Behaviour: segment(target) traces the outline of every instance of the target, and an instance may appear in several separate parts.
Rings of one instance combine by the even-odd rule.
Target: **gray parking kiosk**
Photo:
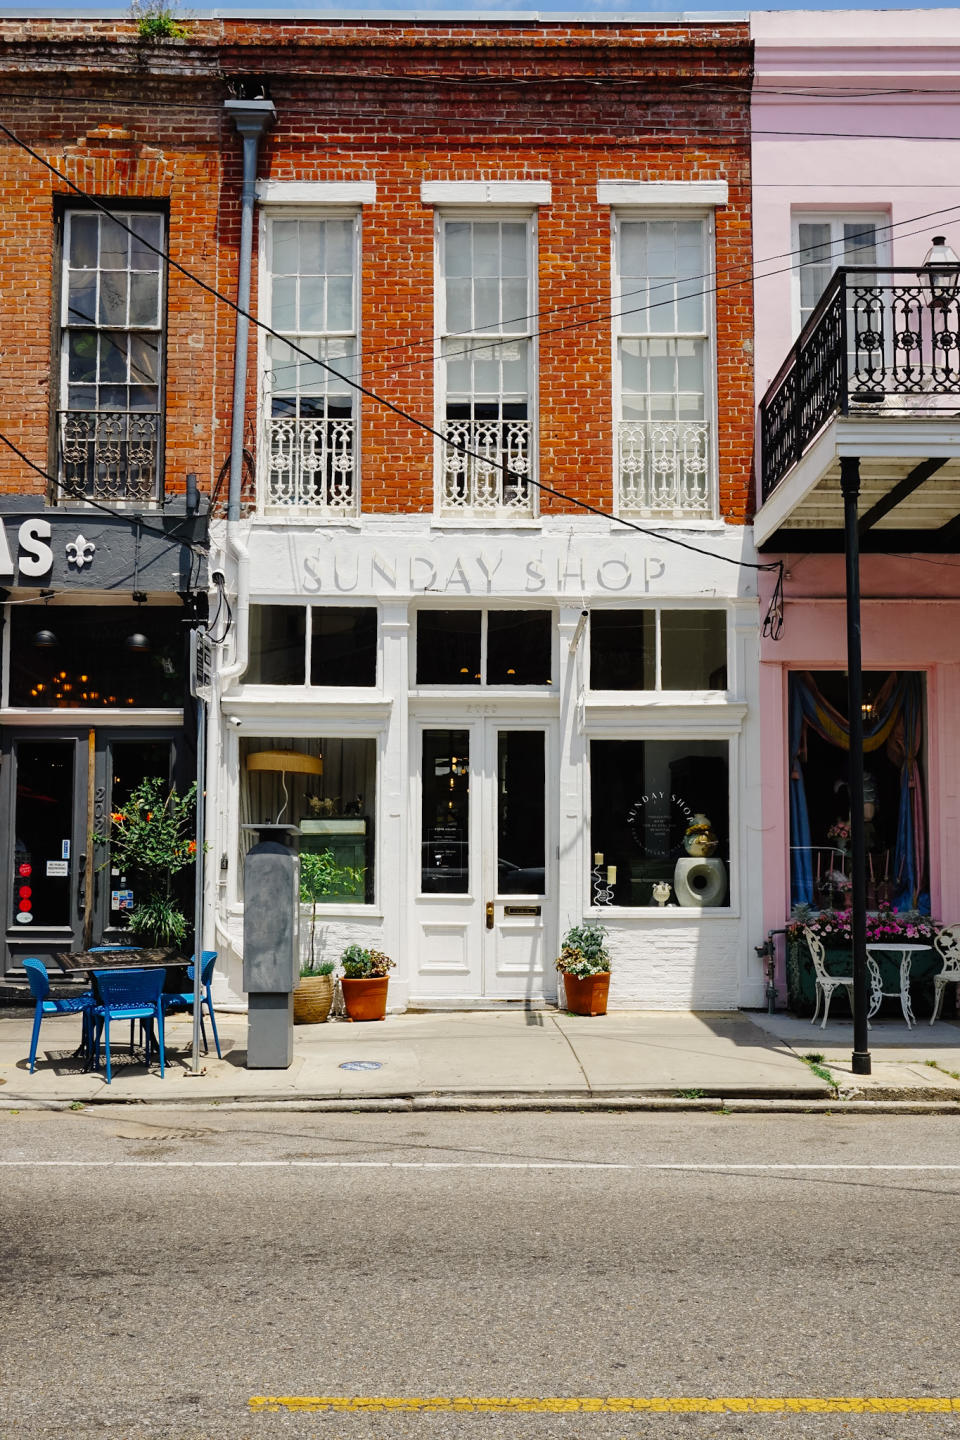
[[[299,829],[293,825],[264,824],[241,827],[255,832],[256,840],[244,859],[243,986],[248,995],[248,1029],[247,1068],[289,1068],[293,1058],[293,992],[299,976]]]

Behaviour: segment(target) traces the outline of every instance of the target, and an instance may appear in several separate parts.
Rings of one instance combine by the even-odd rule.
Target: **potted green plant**
[[[109,846],[108,864],[124,873],[131,873],[140,896],[129,915],[128,927],[132,935],[147,947],[180,947],[186,943],[191,928],[174,891],[173,876],[195,863],[197,846],[194,836],[196,789],[195,782],[181,795],[158,776],[142,779],[121,808],[111,812],[109,833],[93,835],[96,843]]]
[[[313,959],[301,965],[298,983],[293,992],[293,1016],[295,1024],[326,1023],[332,1004],[335,982],[334,976],[335,964],[330,961],[313,963]]]
[[[606,944],[607,931],[601,924],[589,924],[572,927],[563,938],[561,952],[555,966],[562,976],[566,1007],[571,1013],[593,1016],[606,1014],[610,976],[610,956]]]
[[[384,1019],[386,1012],[389,971],[396,963],[381,951],[354,943],[345,948],[341,955],[341,986],[346,1014],[350,1020],[363,1021]]]

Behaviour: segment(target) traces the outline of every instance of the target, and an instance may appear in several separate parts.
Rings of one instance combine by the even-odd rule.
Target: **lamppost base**
[[[864,1052],[854,1051],[851,1058],[852,1073],[862,1075],[871,1075],[871,1056],[869,1051]]]

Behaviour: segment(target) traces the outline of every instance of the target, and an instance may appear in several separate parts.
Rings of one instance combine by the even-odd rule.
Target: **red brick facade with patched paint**
[[[610,207],[597,203],[597,180],[727,181],[730,201],[716,211],[718,437],[721,514],[735,524],[750,519],[752,452],[752,331],[749,136],[750,53],[745,24],[646,25],[463,20],[448,23],[195,21],[188,41],[144,45],[130,22],[0,22],[3,123],[77,185],[99,198],[152,197],[169,205],[171,256],[227,296],[235,296],[242,147],[223,111],[230,77],[255,76],[267,85],[278,115],[262,146],[259,173],[267,180],[376,180],[377,201],[363,209],[361,340],[364,384],[412,415],[433,424],[433,348],[434,211],[420,200],[421,183],[444,180],[548,180],[553,202],[539,207],[539,479],[604,510],[613,507]],[[56,392],[51,343],[56,265],[53,197],[69,189],[5,136],[0,135],[2,322],[4,431],[44,470],[53,463],[49,437]],[[168,296],[165,481],[168,494],[180,491],[189,470],[214,491],[228,456],[234,316],[171,267]],[[427,433],[369,400],[363,400],[362,491],[364,512],[429,511],[433,505],[433,441]],[[0,492],[36,492],[43,482],[5,447],[0,452]],[[245,435],[251,457],[256,453],[256,344],[251,345]],[[564,500],[543,494],[543,512],[571,509]]]

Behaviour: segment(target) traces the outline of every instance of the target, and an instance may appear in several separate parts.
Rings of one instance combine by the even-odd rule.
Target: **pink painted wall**
[[[756,72],[753,111],[756,381],[758,403],[796,337],[792,270],[792,215],[799,211],[879,211],[893,222],[887,258],[891,264],[915,265],[923,260],[933,235],[942,232],[960,254],[960,137],[960,105],[960,10],[921,11],[769,12],[752,16]],[[865,556],[861,565],[863,662],[867,669],[923,669],[927,676],[926,768],[932,905],[937,919],[960,921],[960,650],[960,556]],[[789,912],[789,842],[786,695],[789,669],[843,667],[846,649],[842,556],[786,555],[785,624],[781,642],[762,641],[760,685],[765,928],[780,928]],[[763,597],[769,596],[773,580],[763,575]]]
[[[861,564],[863,665],[868,670],[924,670],[927,677],[927,723],[925,757],[931,898],[934,917],[948,923],[960,919],[960,868],[954,863],[960,847],[960,601],[957,591],[960,557],[909,558],[866,556]],[[781,928],[790,910],[787,724],[787,675],[791,669],[827,669],[842,666],[845,647],[844,575],[842,556],[784,556],[787,570],[782,640],[762,642],[760,684],[764,853],[768,857],[764,875],[764,930]],[[766,572],[761,578],[764,601],[772,590],[773,579]]]
[[[960,255],[960,197],[957,186],[960,152],[960,138],[960,9],[917,11],[756,12],[751,18],[756,72],[753,100],[753,145],[756,350],[756,381],[758,401],[774,377],[793,340],[791,208],[881,211],[891,219],[891,263],[909,265],[922,261],[934,233],[944,233]],[[831,96],[776,93],[800,89],[834,92]],[[929,97],[891,92],[917,89],[930,92]]]

